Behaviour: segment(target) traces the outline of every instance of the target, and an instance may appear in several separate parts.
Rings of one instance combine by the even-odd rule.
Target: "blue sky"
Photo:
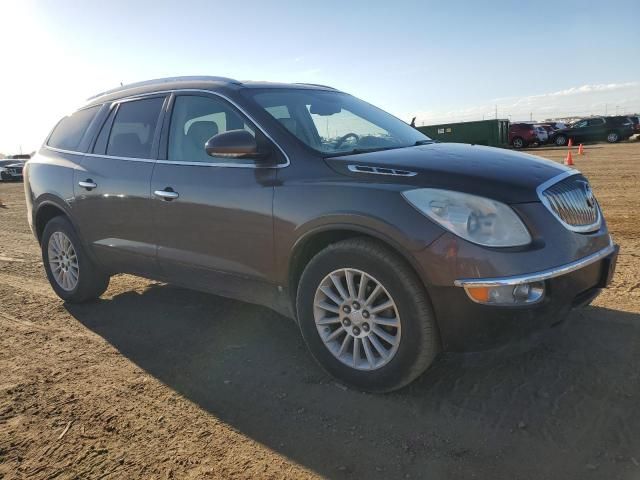
[[[124,83],[172,75],[212,74],[247,79],[330,84],[373,103],[407,120],[417,114],[419,123],[446,120],[468,120],[491,116],[497,104],[500,116],[514,119],[593,114],[640,110],[640,0],[535,2],[425,1],[326,1],[319,2],[246,0],[242,2],[189,1],[6,1],[0,6],[4,36],[17,41],[2,41],[0,57],[3,61],[0,95],[0,152],[35,149],[57,117],[81,104],[88,96]]]

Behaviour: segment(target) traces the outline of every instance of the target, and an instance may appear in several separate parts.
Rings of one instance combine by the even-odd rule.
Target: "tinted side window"
[[[589,119],[588,124],[590,126],[598,126],[604,124],[604,119],[599,118]]]
[[[93,153],[105,154],[107,143],[109,139],[109,134],[112,120],[114,116],[117,109],[112,107],[109,114],[104,122],[102,127],[97,138],[93,149]]]
[[[106,154],[114,156],[140,158],[151,158],[154,135],[164,100],[163,96],[146,99],[123,102],[119,105],[108,140]]]
[[[255,130],[243,116],[223,100],[211,97],[188,95],[176,97],[173,109],[169,132],[169,138],[168,159],[173,161],[210,162],[214,161],[206,152],[204,147],[207,140],[215,135],[231,130],[244,129],[255,135]]]
[[[51,134],[48,140],[47,145],[51,147],[65,150],[76,151],[89,125],[101,106],[96,106],[78,111],[69,116],[63,118],[57,125]]]

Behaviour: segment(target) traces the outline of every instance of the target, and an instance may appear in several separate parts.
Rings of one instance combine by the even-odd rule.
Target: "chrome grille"
[[[601,215],[597,201],[587,180],[579,174],[572,174],[566,178],[562,179],[543,189],[541,193],[541,199],[546,206],[566,228],[579,232],[588,232],[598,230],[601,223]]]

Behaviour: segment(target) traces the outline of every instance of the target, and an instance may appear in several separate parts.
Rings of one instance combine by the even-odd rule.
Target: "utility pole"
[[[498,117],[498,108],[496,103],[495,108],[495,118],[497,121]]]
[[[532,121],[532,112],[530,112],[530,121]]]
[[[607,110],[608,106],[605,102],[605,116],[607,116]]]

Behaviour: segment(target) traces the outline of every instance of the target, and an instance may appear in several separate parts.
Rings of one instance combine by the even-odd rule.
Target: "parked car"
[[[59,122],[24,171],[29,223],[41,247],[46,274],[56,295],[70,303],[91,301],[105,292],[112,274],[126,272],[263,305],[295,319],[314,358],[340,381],[368,391],[390,391],[406,385],[427,369],[439,352],[486,348],[559,322],[571,308],[589,303],[610,282],[618,255],[587,179],[577,171],[546,160],[501,149],[465,144],[437,143],[400,120],[348,94],[323,86],[239,81],[214,77],[189,77],[136,83],[101,94]]]
[[[634,130],[634,134],[640,134],[640,116],[636,115],[635,115],[627,117],[632,121],[632,122]]]
[[[570,138],[575,143],[582,143],[592,141],[605,141],[612,143],[627,139],[633,135],[633,125],[631,121],[628,117],[614,116],[608,117],[594,117],[582,119],[570,125],[567,129],[557,132],[554,137],[555,144],[559,146],[565,146]]]
[[[543,124],[551,126],[554,130],[561,130],[567,128],[568,126],[565,122],[555,121],[551,122],[546,122]]]
[[[24,162],[19,160],[11,159],[6,160],[0,160],[0,180],[3,181],[22,180],[23,176],[23,172]]]
[[[509,142],[515,149],[523,148],[530,145],[539,143],[540,140],[538,135],[538,131],[533,124],[525,123],[511,123],[509,127]]]
[[[551,125],[545,124],[540,124],[540,128],[541,126],[547,133],[547,138],[550,139],[551,137],[556,131]]]
[[[546,143],[549,137],[547,130],[540,125],[535,125],[536,132],[538,140],[538,144],[541,145]]]

